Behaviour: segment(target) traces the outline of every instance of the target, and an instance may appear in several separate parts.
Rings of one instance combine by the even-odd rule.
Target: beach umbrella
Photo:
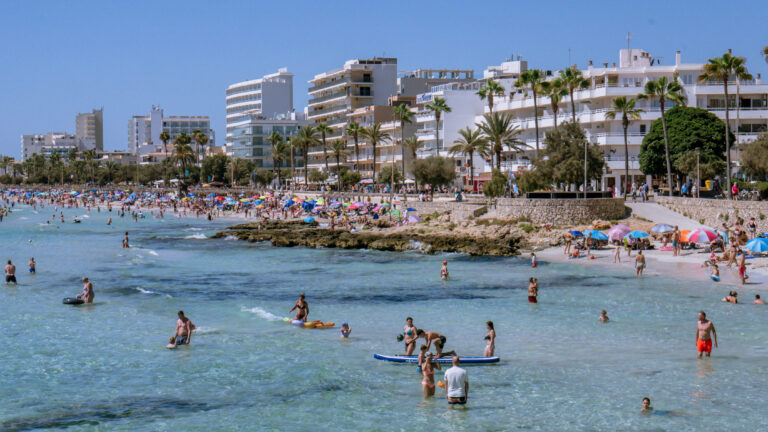
[[[222,196],[218,196],[214,198],[214,199],[218,201],[223,201],[227,199]]]
[[[658,224],[651,229],[651,232],[656,233],[663,233],[672,232],[676,229],[673,226],[665,224]]]
[[[618,224],[611,228],[607,233],[608,237],[612,240],[621,240],[625,235],[632,230],[626,225],[622,224]]]
[[[595,240],[609,240],[609,237],[604,233],[600,231],[594,230],[585,230],[584,233],[585,237],[590,234],[591,234],[591,238]]]
[[[408,222],[411,223],[415,223],[420,221],[421,219],[417,216],[409,216],[408,218]]]
[[[635,230],[637,231],[632,231],[625,235],[625,238],[637,239],[647,237],[649,236],[649,234],[643,231],[639,231]]]
[[[352,204],[347,207],[348,210],[356,210],[360,208],[360,207],[355,204]]]
[[[330,208],[337,208],[341,206],[341,203],[335,202],[329,205]]]
[[[238,201],[243,202],[249,202],[249,199],[247,198],[242,198]]]
[[[711,231],[704,229],[699,229],[689,234],[688,239],[689,242],[696,242],[694,243],[704,242],[708,243],[712,241],[718,237],[718,235]]]
[[[691,231],[692,230],[681,230],[680,233],[680,240],[684,242],[688,242],[688,236],[690,235]]]
[[[311,217],[308,217],[304,219],[304,222],[307,223],[311,223],[315,221],[315,219]]]
[[[746,249],[754,253],[763,253],[768,252],[768,240],[763,238],[756,238],[749,241],[746,245]]]
[[[391,205],[388,203],[383,203],[379,205],[386,207],[388,207]]]
[[[417,210],[413,208],[410,208],[410,206],[407,210],[407,211],[412,212],[416,212]]]
[[[574,231],[570,231],[570,234],[575,237],[583,237],[584,235],[583,233],[579,231],[573,230]]]
[[[379,212],[377,211],[381,210],[382,206],[380,205],[376,205],[373,209],[374,212]]]

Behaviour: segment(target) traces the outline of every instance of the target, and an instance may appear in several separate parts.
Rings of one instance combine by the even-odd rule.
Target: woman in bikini
[[[495,345],[495,339],[496,335],[493,322],[489,320],[486,324],[487,326],[488,332],[485,338],[487,344],[483,355],[486,357],[491,357],[494,355]]]
[[[405,355],[412,355],[415,350],[417,338],[417,330],[413,324],[413,320],[411,317],[407,317],[406,322],[403,333],[405,346]]]
[[[433,362],[433,356],[431,353],[427,353],[424,360],[421,365],[422,372],[423,376],[422,384],[423,392],[425,398],[434,396],[435,392],[434,369],[440,370],[440,366],[438,362]]]

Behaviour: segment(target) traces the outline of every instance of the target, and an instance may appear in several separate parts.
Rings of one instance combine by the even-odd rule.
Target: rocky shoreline
[[[446,232],[442,230],[438,232],[427,232],[423,230],[398,230],[391,228],[379,228],[353,233],[342,230],[332,230],[320,227],[315,223],[309,224],[299,221],[269,221],[235,225],[214,235],[213,238],[223,238],[233,236],[240,240],[255,242],[269,241],[275,247],[296,247],[354,249],[367,249],[389,251],[417,251],[424,253],[460,252],[475,256],[516,256],[521,245],[522,238],[518,233],[510,232],[492,236],[481,236],[474,233]]]

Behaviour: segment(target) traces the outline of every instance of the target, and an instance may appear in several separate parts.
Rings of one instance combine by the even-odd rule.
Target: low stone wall
[[[716,199],[704,199],[673,197],[656,197],[655,202],[685,216],[697,221],[703,225],[714,228],[719,227],[725,222],[730,226],[740,217],[747,223],[754,216],[760,233],[768,232],[768,201],[747,201]]]
[[[502,198],[497,200],[490,207],[498,218],[518,219],[525,218],[536,224],[551,222],[556,224],[571,223],[589,223],[596,219],[613,220],[624,218],[626,214],[623,198],[579,199],[544,199]],[[484,203],[460,203],[448,201],[438,202],[408,202],[409,206],[415,208],[422,214],[437,212],[451,212],[452,220],[457,221],[464,220],[470,216],[477,217],[477,213],[485,213]]]

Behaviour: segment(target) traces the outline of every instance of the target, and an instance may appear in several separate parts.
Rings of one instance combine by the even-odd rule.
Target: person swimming
[[[600,315],[598,319],[599,322],[605,323],[609,322],[610,319],[609,318],[607,315],[607,311],[606,310],[602,310]]]
[[[349,337],[351,333],[351,328],[350,328],[348,323],[344,322],[341,327],[340,334],[341,334],[341,338],[349,338]]]

